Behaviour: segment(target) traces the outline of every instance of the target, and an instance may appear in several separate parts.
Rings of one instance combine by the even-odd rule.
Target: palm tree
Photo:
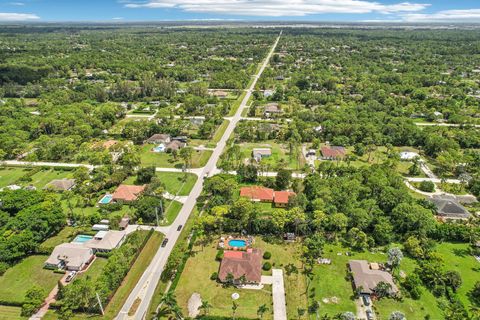
[[[198,308],[202,310],[203,310],[205,316],[206,315],[209,313],[209,309],[213,306],[206,300],[202,300],[202,303],[200,307]]]
[[[259,307],[257,310],[257,315],[258,315],[260,319],[262,319],[265,312],[266,313],[268,311],[268,307],[264,304],[260,306]]]
[[[235,319],[236,310],[238,309],[238,304],[234,301],[232,301],[232,318]]]
[[[154,318],[156,320],[165,318],[170,319],[174,314],[173,315],[173,310],[168,306],[164,306],[158,310]]]

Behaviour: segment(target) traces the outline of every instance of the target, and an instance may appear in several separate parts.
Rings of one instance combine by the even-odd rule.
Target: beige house
[[[111,230],[109,231],[99,231],[94,237],[94,238],[84,243],[84,246],[93,250],[96,252],[108,252],[121,246],[126,238],[126,231],[115,231]]]
[[[388,272],[380,269],[379,265],[376,263],[369,263],[365,260],[349,260],[349,267],[353,277],[353,282],[355,289],[359,289],[361,294],[366,294],[370,295],[374,293],[374,290],[380,282],[384,282],[391,285],[391,289],[392,293],[397,293],[398,289],[393,280],[392,275]]]
[[[69,271],[79,271],[83,269],[93,260],[94,256],[93,250],[82,245],[83,244],[71,243],[64,243],[55,247],[49,258],[45,262],[45,266],[51,268],[65,269]]]

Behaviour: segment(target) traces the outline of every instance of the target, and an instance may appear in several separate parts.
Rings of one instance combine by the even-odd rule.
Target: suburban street
[[[216,165],[227,143],[237,124],[241,119],[241,115],[254,89],[257,82],[267,65],[281,37],[280,33],[258,72],[254,77],[250,86],[247,91],[243,100],[213,152],[207,164],[202,170],[191,192],[172,226],[167,233],[166,236],[169,240],[166,246],[159,249],[152,261],[131,293],[122,308],[116,319],[141,319],[145,316],[156,287],[169,256],[173,249],[180,234],[177,230],[177,226],[181,225],[185,225],[196,203],[196,199],[200,196],[203,188],[204,178],[212,175],[216,170]],[[138,299],[142,300],[133,314],[129,315],[129,311],[134,303]]]

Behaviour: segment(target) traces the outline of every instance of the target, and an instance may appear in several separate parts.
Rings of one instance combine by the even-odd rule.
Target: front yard
[[[248,161],[252,159],[252,152],[254,148],[271,148],[271,156],[262,158],[260,162],[261,165],[265,166],[267,171],[275,171],[279,168],[286,168],[296,170],[302,169],[305,164],[305,159],[302,154],[301,150],[298,151],[298,156],[293,155],[291,156],[288,149],[288,145],[280,144],[273,141],[267,141],[260,143],[241,143],[240,145],[242,154],[242,158]]]
[[[45,292],[45,296],[53,289],[62,276],[62,274],[58,274],[46,269],[43,269],[44,262],[47,260],[48,256],[40,255],[34,255],[26,258],[17,264],[7,270],[3,276],[0,276],[0,301],[3,301],[15,303],[22,303],[24,300],[26,292],[31,288],[35,286],[41,287]]]
[[[38,189],[42,189],[48,183],[55,179],[72,178],[72,171],[66,170],[42,169],[36,168],[14,167],[0,167],[0,188],[15,184],[17,185],[24,186],[33,185]],[[30,174],[32,174],[30,178],[26,178]]]
[[[141,147],[141,154],[140,152],[141,164],[144,166],[151,166],[169,168],[182,168],[184,164],[183,160],[178,156],[175,160],[172,154],[163,152],[151,152],[154,145],[148,144]],[[195,150],[193,154],[191,166],[193,168],[204,167],[211,155],[212,151],[208,150]]]

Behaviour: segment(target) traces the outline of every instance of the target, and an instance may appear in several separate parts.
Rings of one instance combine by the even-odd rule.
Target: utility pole
[[[100,298],[98,292],[96,292],[96,296],[101,312],[103,316],[104,314],[104,309]]]

